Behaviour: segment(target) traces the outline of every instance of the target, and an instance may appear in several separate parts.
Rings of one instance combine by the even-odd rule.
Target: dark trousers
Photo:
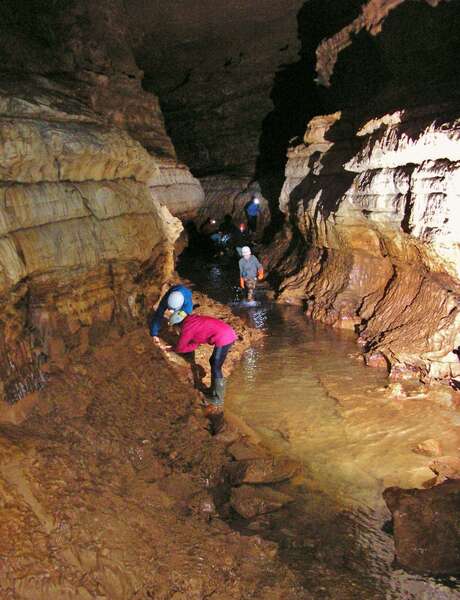
[[[211,356],[209,360],[211,367],[211,375],[213,380],[223,378],[222,369],[223,364],[229,351],[233,344],[233,342],[221,347],[215,347]]]
[[[257,229],[257,216],[252,216],[248,215],[247,217],[248,227],[251,232],[255,233]]]

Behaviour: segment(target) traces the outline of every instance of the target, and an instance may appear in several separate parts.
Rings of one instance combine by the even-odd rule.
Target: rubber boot
[[[215,406],[224,406],[224,401],[226,382],[224,378],[216,378],[214,384],[214,396],[212,401]]]
[[[211,381],[210,386],[205,392],[205,396],[212,401],[215,395],[215,380],[211,372]]]

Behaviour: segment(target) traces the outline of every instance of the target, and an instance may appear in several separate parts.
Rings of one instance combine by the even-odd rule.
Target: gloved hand
[[[244,290],[245,285],[244,278],[242,277],[240,277],[240,288],[243,288]]]
[[[264,277],[264,271],[262,267],[261,270],[260,268],[257,275],[257,279],[260,281],[262,281]]]

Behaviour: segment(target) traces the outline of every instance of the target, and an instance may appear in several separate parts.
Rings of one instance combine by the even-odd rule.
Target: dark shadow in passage
[[[263,195],[269,202],[272,220],[264,234],[263,242],[269,242],[273,237],[274,233],[280,229],[284,218],[278,207],[279,196],[283,182],[287,148],[294,139],[302,139],[307,124],[312,116],[325,113],[326,108],[325,91],[319,87],[315,81],[315,51],[321,40],[332,35],[354,19],[359,13],[362,2],[358,0],[313,0],[304,3],[297,16],[298,28],[298,38],[300,42],[299,60],[292,64],[282,65],[275,75],[270,97],[275,108],[264,118],[259,144],[259,153],[256,166],[256,178],[260,184]]]

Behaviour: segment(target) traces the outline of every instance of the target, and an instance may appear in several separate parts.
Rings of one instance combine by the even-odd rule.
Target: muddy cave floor
[[[226,470],[233,460],[226,447],[239,436],[229,428],[221,436],[212,436],[202,408],[201,397],[192,387],[190,367],[179,359],[172,364],[152,342],[146,329],[138,329],[122,337],[114,336],[61,373],[53,373],[31,417],[22,425],[0,427],[0,599],[141,599],[336,598],[379,598],[349,576],[349,585],[344,585],[344,571],[325,567],[324,553],[318,551],[310,523],[304,522],[305,530],[283,549],[268,538],[269,524],[265,523],[266,534],[243,527],[228,507],[229,485]],[[227,308],[211,303],[201,296],[202,311],[229,319],[242,337],[233,355],[234,362],[254,336]],[[308,570],[297,562],[300,549],[310,557]],[[333,562],[343,563],[343,552]]]
[[[205,348],[198,352],[196,369],[175,355],[166,356],[154,345],[145,327],[120,337],[116,334],[62,372],[53,373],[31,417],[22,425],[0,427],[0,600],[109,599],[237,599],[241,598],[365,600],[387,598],[384,588],[366,577],[367,560],[346,514],[321,510],[327,499],[316,494],[308,507],[308,491],[290,481],[270,486],[288,493],[294,501],[279,511],[246,522],[228,505],[235,461],[231,445],[245,436],[230,425],[219,435],[211,436],[209,421],[203,416],[202,397],[194,388],[193,379],[202,374],[211,350]],[[232,369],[246,348],[261,335],[232,314],[229,309],[196,292],[197,311],[229,320],[240,336],[226,368]],[[227,277],[221,287],[229,286]]]

